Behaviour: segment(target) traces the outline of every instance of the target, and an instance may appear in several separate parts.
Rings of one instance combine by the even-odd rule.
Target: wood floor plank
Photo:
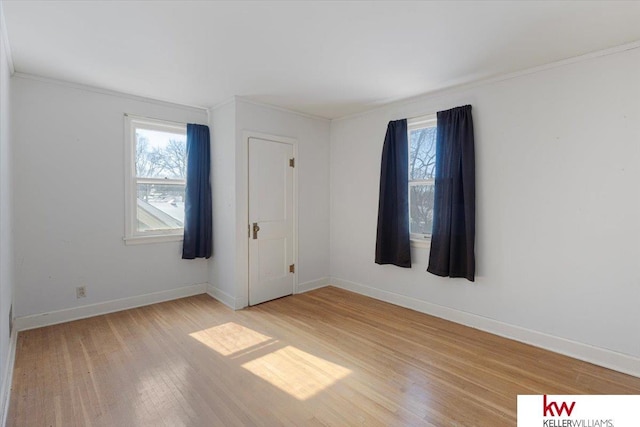
[[[206,294],[19,333],[8,419],[8,426],[348,426],[514,426],[517,394],[640,394],[640,379],[500,337],[332,287],[328,287],[234,312]]]

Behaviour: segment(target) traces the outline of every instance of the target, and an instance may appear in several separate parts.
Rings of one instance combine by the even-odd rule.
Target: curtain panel
[[[182,259],[210,258],[212,254],[212,205],[210,175],[210,135],[208,126],[195,124],[187,124],[187,171],[185,195],[185,212],[183,250]]]
[[[428,272],[442,277],[462,277],[474,282],[475,275],[475,171],[474,136],[471,106],[467,105],[437,113],[436,167],[435,172],[435,186],[433,226]]]
[[[383,147],[381,166],[377,231],[375,262],[379,264],[390,264],[407,268],[411,267],[408,195],[408,148],[407,119],[389,122]]]

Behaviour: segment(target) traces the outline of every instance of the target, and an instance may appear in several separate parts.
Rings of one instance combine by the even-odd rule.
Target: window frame
[[[124,126],[125,130],[125,161],[124,165],[125,175],[125,235],[123,239],[126,245],[132,245],[150,243],[173,242],[182,241],[184,237],[184,228],[177,229],[140,231],[137,230],[137,184],[165,184],[186,185],[186,179],[154,178],[139,178],[136,173],[136,129],[140,128],[155,131],[184,134],[186,140],[186,124],[125,114]]]
[[[407,129],[408,149],[409,155],[407,160],[408,170],[410,172],[411,155],[410,157],[411,147],[411,132],[420,129],[432,127],[437,127],[437,116],[435,113],[407,119]],[[411,228],[410,231],[410,240],[411,246],[415,247],[426,248],[430,247],[432,234],[411,233]],[[409,209],[409,225],[410,227],[411,211],[411,187],[413,186],[429,184],[435,185],[435,179],[419,180],[412,180],[409,176],[408,181],[407,189]]]

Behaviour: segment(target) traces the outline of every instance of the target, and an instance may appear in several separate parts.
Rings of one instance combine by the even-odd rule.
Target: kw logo
[[[571,416],[571,414],[574,409],[576,402],[571,402],[571,404],[567,406],[567,402],[562,402],[559,407],[558,402],[551,401],[547,404],[547,395],[543,395],[543,416],[561,416],[565,411],[567,416]]]

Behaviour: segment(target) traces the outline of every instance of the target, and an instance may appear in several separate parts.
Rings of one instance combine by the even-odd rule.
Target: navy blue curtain
[[[462,277],[474,282],[475,274],[475,165],[473,124],[470,104],[437,113],[436,165],[433,225],[429,263],[427,271],[436,275],[446,277]]]
[[[208,125],[187,124],[187,174],[186,181],[184,234],[182,259],[209,258],[212,254],[212,206],[210,176],[210,137]]]
[[[375,263],[380,264],[391,264],[401,267],[411,267],[411,261],[408,200],[408,148],[407,119],[389,122],[383,148],[381,166],[376,249]]]

